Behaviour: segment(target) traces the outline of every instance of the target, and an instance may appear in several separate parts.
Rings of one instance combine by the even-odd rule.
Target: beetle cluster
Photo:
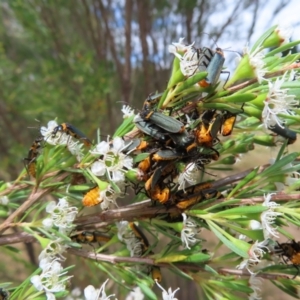
[[[159,101],[159,97],[149,97],[145,102],[142,111],[134,117],[134,122],[144,139],[136,139],[131,142],[130,149],[134,149],[149,155],[137,164],[140,171],[140,180],[144,182],[144,186],[146,193],[153,201],[157,201],[165,205],[171,205],[175,204],[179,209],[185,209],[201,200],[217,196],[217,192],[211,189],[211,183],[200,183],[178,191],[178,185],[175,180],[183,169],[189,168],[192,163],[200,170],[203,170],[206,164],[213,160],[218,160],[219,156],[218,151],[213,147],[219,142],[218,135],[220,133],[225,136],[230,134],[235,123],[236,115],[226,112],[222,113],[215,110],[207,110],[199,114],[199,112],[195,109],[188,114],[183,115],[178,112],[178,117],[156,110],[155,105]],[[191,126],[182,122],[183,117],[193,122],[197,126]]]

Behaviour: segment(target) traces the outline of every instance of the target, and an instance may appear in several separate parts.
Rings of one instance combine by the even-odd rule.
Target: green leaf
[[[240,256],[244,258],[248,258],[249,257],[248,252],[250,248],[249,244],[241,240],[239,240],[231,236],[221,228],[213,222],[211,220],[207,220],[207,222],[210,228],[215,234],[222,242],[225,245],[234,252]]]
[[[181,269],[176,267],[176,264],[171,264],[172,268],[170,270],[176,274],[182,277],[183,278],[190,280],[194,280],[192,276],[191,276],[187,273],[182,271]]]
[[[298,290],[293,284],[293,281],[288,279],[281,279],[277,282],[273,280],[270,281],[277,287],[277,288],[281,290],[285,293],[295,298],[299,299]]]
[[[138,280],[137,285],[139,286],[143,293],[146,297],[148,299],[153,300],[157,300],[157,298],[155,294],[146,284],[142,283],[141,284]]]
[[[245,186],[250,182],[256,177],[258,172],[258,168],[256,168],[237,184],[233,190],[229,193],[228,198],[231,198],[237,191]]]
[[[216,286],[218,286],[222,288],[234,290],[242,292],[247,293],[247,294],[252,293],[252,289],[248,286],[248,282],[241,282],[237,280],[233,280],[231,281],[227,280],[221,281],[222,280],[217,281],[215,280],[210,281]]]
[[[178,94],[189,88],[193,86],[197,83],[203,79],[205,79],[208,73],[206,72],[200,72],[189,78],[183,82],[178,84],[176,87],[175,92],[176,90],[176,94]]]
[[[127,133],[131,131],[134,127],[135,126],[133,120],[135,116],[131,116],[131,117],[124,119],[123,123],[121,124],[115,132],[113,136],[113,138],[116,137],[122,137]]]
[[[198,253],[191,254],[185,259],[183,259],[183,261],[193,263],[202,263],[209,260],[211,258],[210,255],[200,252]]]
[[[229,209],[219,212],[215,213],[215,216],[218,217],[223,217],[237,215],[235,216],[251,214],[255,213],[261,213],[264,211],[268,210],[268,208],[264,206],[260,206],[260,205],[258,206],[242,206]]]
[[[251,93],[243,93],[245,94],[232,95],[225,97],[224,97],[219,100],[223,100],[220,102],[224,102],[226,103],[230,102],[235,103],[243,103],[248,102],[256,98],[256,95]],[[217,99],[212,102],[218,102],[218,99]]]
[[[258,39],[252,47],[250,53],[253,53],[257,48],[261,46],[264,41],[269,37],[277,26],[278,25],[275,25],[273,26],[264,33],[263,33],[261,37],[259,38]]]
[[[279,47],[274,49],[275,50],[272,50],[265,55],[265,57],[268,57],[273,56],[278,53],[283,52],[292,48],[295,46],[297,46],[300,42],[300,40],[292,42],[291,42],[283,45]]]

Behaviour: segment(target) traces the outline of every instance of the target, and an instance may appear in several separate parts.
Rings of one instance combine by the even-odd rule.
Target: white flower
[[[101,191],[100,190],[99,196],[101,200],[102,201],[100,205],[102,210],[106,210],[110,208],[112,206],[110,205],[117,206],[116,201],[116,200],[120,195],[120,193],[115,192],[115,190],[110,186],[112,185],[108,185],[106,189]]]
[[[265,62],[263,61],[264,55],[261,48],[259,46],[255,51],[251,53],[250,54],[248,49],[247,46],[244,50],[244,54],[247,55],[249,55],[249,62],[256,76],[259,83],[260,83],[264,80],[265,80],[264,76],[266,72],[266,69],[264,69],[265,65]]]
[[[128,227],[129,223],[128,221],[119,221],[121,222],[117,222],[116,224],[118,231],[118,238],[120,241],[124,241],[123,237],[126,233],[128,231]]]
[[[46,260],[51,261],[55,259],[55,258],[58,260],[65,260],[65,257],[62,255],[65,251],[67,247],[67,246],[62,243],[65,242],[61,239],[56,239],[58,240],[52,241],[50,242],[44,250],[40,253],[39,258],[40,262],[43,259],[48,259]]]
[[[178,178],[178,181],[179,185],[178,189],[182,189],[185,190],[186,184],[192,185],[196,184],[197,180],[198,177],[199,179],[199,174],[197,166],[195,163],[189,163],[186,167],[183,172],[181,172]]]
[[[178,288],[174,291],[172,293],[172,289],[170,287],[167,292],[156,280],[156,283],[158,286],[163,292],[162,291],[162,296],[163,300],[179,300],[176,298],[174,298],[175,294],[180,288]]]
[[[185,248],[190,249],[190,245],[194,245],[200,239],[195,238],[195,235],[198,234],[198,226],[192,218],[188,217],[187,216],[185,213],[182,213],[183,219],[183,228],[181,232],[181,238],[182,242],[185,247]]]
[[[69,151],[70,151],[73,156],[76,156],[77,161],[80,162],[84,156],[82,150],[83,144],[79,141],[74,141],[74,140],[70,138],[67,144],[67,147]]]
[[[252,230],[258,230],[262,229],[262,226],[260,222],[256,220],[250,220],[249,224],[249,228]]]
[[[141,290],[140,287],[136,287],[133,289],[134,290],[130,292],[125,299],[126,300],[142,300],[144,299],[144,295]]]
[[[273,201],[270,201],[273,195],[277,194],[275,193],[270,193],[266,195],[263,196],[265,200],[262,205],[268,207],[268,210],[262,212],[260,217],[261,219],[264,236],[265,239],[274,237],[279,238],[278,232],[276,231],[278,227],[273,227],[273,225],[275,221],[278,216],[282,215],[282,213],[273,210],[280,206],[279,204]]]
[[[132,257],[141,257],[144,253],[144,245],[139,238],[136,237],[133,231],[129,226],[129,222],[125,221],[121,221],[121,222],[116,223],[118,230],[118,236],[119,240],[125,243],[128,250],[129,250],[131,258]]]
[[[121,110],[123,114],[123,119],[129,118],[130,117],[134,115],[134,108],[133,110],[130,106],[126,105],[123,105],[122,109]]]
[[[107,300],[116,295],[113,294],[108,296],[106,296],[105,290],[105,286],[108,281],[108,278],[102,285],[100,288],[101,289],[96,289],[91,285],[87,286],[84,290],[85,299],[88,300]]]
[[[59,232],[65,233],[69,233],[72,229],[74,225],[73,225],[72,221],[73,222],[79,210],[75,207],[70,207],[68,202],[67,202],[66,198],[60,198],[58,204],[55,203],[55,201],[51,201],[46,207],[46,211],[51,214],[51,217],[46,219],[43,221],[43,225],[48,229],[50,224],[54,225],[59,228]]]
[[[185,52],[187,47],[183,42],[184,38],[180,38],[178,43],[171,43],[173,44],[168,46],[168,51],[173,54],[176,55],[177,52]]]
[[[237,266],[237,269],[242,269],[246,268],[250,274],[254,274],[255,273],[251,270],[255,267],[258,266],[261,262],[261,260],[264,255],[266,251],[263,250],[263,248],[267,250],[268,252],[268,248],[264,245],[268,242],[266,241],[258,242],[257,240],[251,247],[248,252],[249,256],[249,258],[241,262],[242,263]]]
[[[194,46],[194,42],[193,44],[189,45],[186,50],[184,54],[180,59],[180,67],[181,71],[184,76],[189,77],[194,75],[198,69],[200,64],[200,57],[198,51]]]
[[[67,281],[73,276],[70,276],[66,277],[67,272],[63,271],[62,267],[58,261],[54,260],[51,264],[48,264],[48,268],[43,270],[43,272],[39,275],[35,275],[30,278],[31,282],[38,291],[42,291],[43,289],[46,293],[50,294],[46,296],[52,297],[51,293],[55,293],[64,291],[66,287],[66,281]]]
[[[265,201],[262,204],[262,205],[267,207],[273,209],[280,206],[281,205],[273,201],[269,201],[271,200],[273,195],[276,195],[276,193],[267,193],[269,194],[265,195],[264,196]]]
[[[197,71],[199,67],[200,63],[200,57],[198,49],[195,48],[193,43],[189,45],[184,45],[183,42],[183,38],[181,38],[178,43],[171,43],[173,44],[169,46],[169,52],[175,55],[180,61],[180,68],[183,75],[187,77],[193,76]]]
[[[94,175],[98,176],[102,176],[105,175],[106,170],[106,166],[105,161],[101,160],[97,160],[99,161],[95,161],[91,166],[91,171]]]
[[[133,163],[133,159],[127,155],[122,152],[129,146],[125,144],[123,139],[119,137],[115,137],[112,142],[112,146],[107,142],[103,141],[97,145],[95,149],[90,152],[94,155],[101,155],[101,159],[100,159],[92,164],[91,169],[92,173],[98,176],[102,176],[107,173],[109,179],[115,182],[124,181],[124,174],[126,170],[132,169]]]
[[[286,77],[288,73],[287,71],[280,80],[278,77],[275,82],[268,81],[269,91],[266,99],[264,102],[264,108],[262,114],[262,118],[266,129],[273,127],[277,124],[278,126],[283,127],[284,121],[279,118],[278,114],[292,115],[293,113],[291,110],[299,103],[295,99],[295,95],[288,95],[288,89],[281,89],[282,84],[287,81]]]
[[[289,42],[290,39],[293,32],[293,28],[290,26],[285,26],[280,24],[280,26],[279,24],[275,30],[277,33],[281,41],[281,44],[279,45],[283,45]]]
[[[249,281],[249,285],[252,289],[253,291],[254,292],[249,295],[249,300],[258,300],[262,299],[260,295],[261,291],[261,289],[260,287],[262,284],[263,279],[261,278],[257,278],[253,273],[250,277]]]
[[[46,142],[53,145],[67,145],[68,142],[71,137],[70,137],[63,132],[61,131],[57,131],[57,132],[54,136],[53,131],[58,125],[57,122],[54,120],[52,120],[48,122],[47,127],[42,126],[40,130],[41,134]]]
[[[96,145],[94,150],[90,150],[91,154],[94,155],[101,155],[106,156],[110,149],[109,139],[109,135],[107,138],[107,141],[102,141]]]
[[[9,198],[6,196],[1,196],[0,199],[0,204],[5,205],[7,205],[9,202]]]

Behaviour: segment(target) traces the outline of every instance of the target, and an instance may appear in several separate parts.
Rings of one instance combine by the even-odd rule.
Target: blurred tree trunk
[[[144,87],[143,94],[146,95],[150,94],[151,89],[150,86],[151,79],[150,76],[150,69],[148,64],[149,52],[147,40],[148,36],[150,32],[151,28],[148,24],[152,21],[151,20],[149,13],[150,9],[149,8],[149,1],[142,1],[136,0],[137,6],[137,10],[139,30],[139,35],[142,51],[143,83]]]

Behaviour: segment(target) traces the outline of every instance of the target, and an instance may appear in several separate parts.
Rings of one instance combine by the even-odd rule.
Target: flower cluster
[[[126,150],[127,146],[122,138],[118,137],[114,138],[110,144],[109,140],[109,136],[107,141],[103,141],[96,145],[94,149],[90,151],[92,155],[99,157],[91,166],[91,170],[94,175],[99,176],[103,176],[106,174],[109,180],[116,182],[124,181],[124,173],[132,168],[133,159],[125,154],[124,155],[124,150]]]
[[[39,266],[43,272],[39,275],[34,275],[31,279],[32,283],[38,291],[45,291],[48,300],[55,299],[54,293],[65,291],[67,282],[73,276],[66,276],[67,272],[63,268],[60,262],[65,260],[63,254],[66,250],[67,246],[62,238],[57,238],[54,240],[49,242],[47,246],[42,251],[39,256]],[[48,204],[46,208],[46,211],[51,214],[51,217],[44,219],[43,224],[46,229],[50,229],[54,227],[60,232],[64,234],[69,234],[73,227],[72,223],[76,216],[78,211],[78,209],[74,207],[70,207],[66,198],[60,198],[57,205],[54,200]]]
[[[54,293],[62,292],[66,290],[66,286],[68,281],[72,276],[65,276],[67,273],[67,271],[64,271],[61,265],[58,260],[54,260],[50,262],[43,264],[40,263],[40,268],[42,269],[42,273],[39,275],[35,275],[31,278],[31,282],[38,291],[44,291],[46,294],[47,300],[56,300]]]

